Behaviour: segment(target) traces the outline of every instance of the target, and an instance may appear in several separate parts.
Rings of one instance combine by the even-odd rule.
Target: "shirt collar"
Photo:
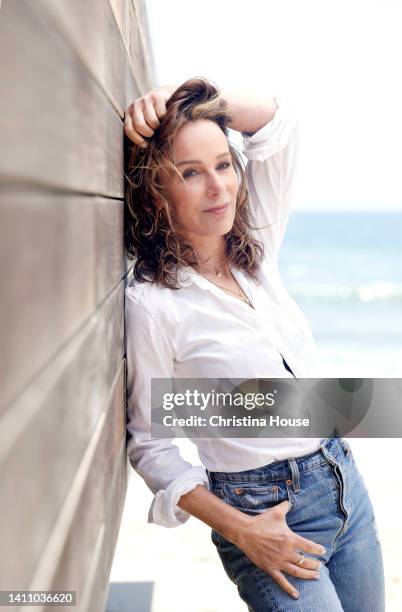
[[[181,287],[189,287],[194,283],[203,288],[213,291],[220,290],[219,288],[215,288],[214,284],[197,272],[190,266],[185,266],[180,268],[177,275],[177,280]],[[243,288],[245,286],[252,290],[255,286],[247,274],[240,270],[232,268],[232,272],[234,276]]]
[[[177,273],[177,280],[181,287],[187,287],[193,284],[194,280],[195,272],[191,266],[184,266],[180,268],[179,269]]]
[[[184,266],[178,271],[177,278],[179,283],[181,287],[186,287],[190,286],[194,283],[202,287],[207,288],[211,288],[211,284],[208,280],[198,273],[190,266]]]

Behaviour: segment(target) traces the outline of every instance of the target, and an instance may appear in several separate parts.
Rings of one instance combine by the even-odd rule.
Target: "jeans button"
[[[243,489],[239,487],[237,487],[234,489],[235,493],[239,495],[243,493]]]
[[[287,479],[286,482],[286,484],[291,485],[292,483],[292,479]]]

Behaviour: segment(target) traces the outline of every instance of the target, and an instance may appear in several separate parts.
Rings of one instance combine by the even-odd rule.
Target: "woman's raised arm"
[[[127,137],[140,147],[147,147],[146,137],[152,137],[156,128],[160,125],[160,120],[166,112],[166,102],[181,84],[168,84],[146,93],[131,103],[125,110],[124,129]],[[233,118],[229,128],[240,132],[249,137],[273,119],[278,106],[275,97],[256,96],[247,96],[238,92],[220,89],[220,96],[228,105]]]
[[[221,98],[226,101],[232,114],[233,120],[230,125],[231,129],[241,132],[247,136],[251,136],[272,120],[278,107],[275,97],[253,96],[249,96],[225,89],[221,89]]]

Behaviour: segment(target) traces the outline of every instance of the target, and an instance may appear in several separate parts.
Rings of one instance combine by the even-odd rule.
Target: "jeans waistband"
[[[237,483],[254,481],[275,480],[281,480],[289,478],[294,478],[297,473],[301,474],[304,472],[309,471],[327,462],[326,455],[328,455],[335,461],[340,450],[346,444],[339,438],[327,438],[321,442],[320,448],[313,453],[294,458],[286,459],[270,463],[264,466],[245,471],[235,472],[213,472],[206,470],[210,482],[232,481]]]

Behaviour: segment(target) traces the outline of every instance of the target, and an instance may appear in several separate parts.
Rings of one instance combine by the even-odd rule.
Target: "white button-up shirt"
[[[131,465],[143,478],[155,496],[149,511],[148,521],[169,527],[183,524],[191,516],[176,505],[180,497],[200,484],[209,487],[205,469],[228,472],[253,469],[277,460],[300,456],[315,451],[320,445],[321,438],[202,438],[190,440],[196,445],[202,465],[194,466],[184,459],[173,439],[151,439],[151,378],[217,378],[240,379],[293,377],[284,367],[282,355],[297,378],[319,377],[318,358],[310,327],[302,312],[282,284],[277,264],[277,254],[285,232],[294,187],[299,139],[299,126],[291,111],[277,98],[279,107],[271,121],[250,137],[243,136],[243,152],[247,158],[246,170],[253,227],[268,226],[258,230],[250,230],[251,234],[264,244],[265,256],[256,282],[241,271],[233,269],[233,274],[255,308],[222,290],[190,267],[182,268],[179,277],[181,288],[177,290],[132,281],[125,291],[127,363],[128,454]]]

